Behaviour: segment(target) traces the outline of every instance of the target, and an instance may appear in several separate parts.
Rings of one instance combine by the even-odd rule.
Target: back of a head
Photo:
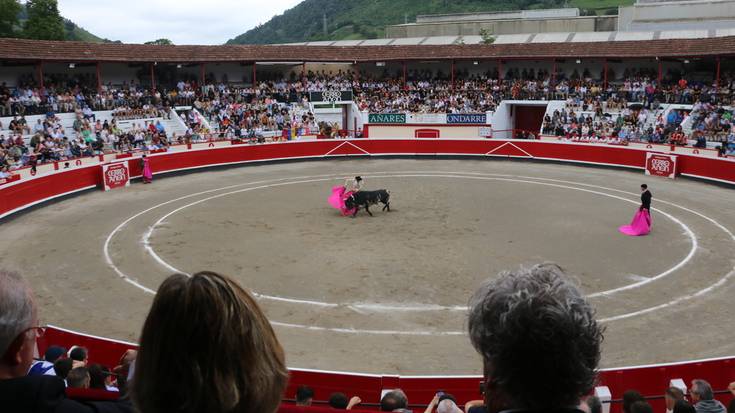
[[[83,362],[87,360],[88,356],[88,351],[85,347],[75,346],[70,350],[69,354],[69,358],[75,361],[78,361]]]
[[[452,400],[448,399],[444,399],[438,403],[436,411],[438,413],[463,413]]]
[[[381,409],[380,410],[384,412],[391,412],[397,409],[407,408],[408,403],[407,398],[404,392],[400,390],[394,390],[385,394],[381,400],[380,404]]]
[[[73,365],[73,360],[66,358],[62,358],[57,360],[54,364],[54,370],[57,376],[65,380],[71,370]]]
[[[630,407],[630,413],[653,413],[653,410],[651,406],[648,402],[641,400],[642,401],[637,401],[633,403]]]
[[[585,401],[590,411],[590,413],[602,413],[602,404],[600,400],[597,396],[590,396],[585,399]]]
[[[692,380],[692,388],[691,390],[693,394],[697,396],[699,400],[710,400],[714,399],[714,395],[713,390],[711,386],[707,381],[699,379]]]
[[[88,369],[90,377],[90,388],[95,389],[100,389],[105,390],[106,388],[105,380],[109,374],[109,371],[101,365],[96,363],[88,366]]]
[[[90,388],[90,377],[89,370],[85,367],[78,367],[71,370],[68,374],[66,378],[67,386],[71,388]]]
[[[589,392],[594,385],[603,332],[595,320],[595,312],[576,287],[564,274],[561,268],[552,264],[542,264],[512,272],[502,273],[498,278],[488,281],[478,289],[471,300],[468,323],[470,339],[473,345],[483,358],[486,378],[486,402],[498,408],[509,409],[551,410],[577,405],[581,396]]]
[[[4,363],[3,356],[10,350],[14,350],[16,341],[21,333],[32,326],[35,318],[35,308],[30,289],[23,279],[17,273],[0,270],[0,364]],[[24,361],[29,365],[25,366],[18,366],[17,370],[25,374],[33,360],[31,355],[30,359]]]
[[[54,363],[66,353],[66,349],[60,346],[51,345],[53,346],[49,346],[44,354],[44,358],[47,362]]]
[[[312,400],[314,396],[314,392],[312,388],[308,386],[304,385],[300,385],[297,389],[296,396],[296,401],[297,405],[306,406],[311,405]]]
[[[644,401],[643,397],[638,391],[634,390],[626,390],[623,395],[623,404],[622,408],[624,413],[631,413],[631,408],[633,404],[639,401]]]
[[[132,399],[140,413],[158,413],[174,411],[181,413],[207,412],[272,413],[277,409],[288,377],[283,351],[269,322],[252,296],[229,278],[212,272],[200,272],[190,277],[180,274],[171,275],[160,286],[143,327],[131,391]]]
[[[335,409],[344,410],[347,408],[349,401],[347,397],[344,393],[336,392],[330,395],[328,403],[329,403],[329,406]]]
[[[673,387],[668,387],[665,393],[665,394],[671,398],[675,400],[680,400],[684,399],[684,393],[680,388],[671,386]]]
[[[674,405],[674,407],[672,413],[696,413],[696,410],[692,404],[683,399],[679,400],[677,400]]]

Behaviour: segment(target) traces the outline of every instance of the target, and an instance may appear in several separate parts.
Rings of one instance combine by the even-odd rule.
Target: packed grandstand
[[[355,64],[331,65],[327,70],[315,60],[299,64],[266,65],[234,78],[231,68],[218,68],[219,64],[195,64],[194,73],[179,68],[193,62],[184,60],[188,50],[181,49],[181,62],[159,71],[158,60],[176,59],[151,49],[107,45],[91,47],[91,53],[100,53],[100,61],[86,65],[96,73],[79,73],[84,67],[37,63],[26,67],[16,78],[0,84],[0,167],[4,176],[24,167],[105,153],[165,149],[171,145],[218,139],[242,139],[255,143],[316,137],[362,137],[367,113],[461,114],[466,113],[495,113],[503,101],[551,101],[541,118],[512,129],[524,130],[520,137],[548,136],[566,140],[623,144],[634,142],[682,145],[719,150],[720,157],[735,155],[735,132],[731,127],[733,111],[730,105],[735,84],[726,59],[707,47],[710,42],[690,40],[688,47],[695,50],[700,42],[702,49],[679,57],[650,56],[642,62],[646,47],[670,47],[671,55],[682,55],[675,42],[630,42],[630,48],[641,48],[629,59],[612,55],[616,68],[605,58],[585,56],[584,47],[574,59],[542,59],[543,50],[524,50],[507,45],[493,61],[467,56],[463,67],[457,62],[462,46],[447,52],[446,47],[424,47],[423,54],[448,55],[449,62],[426,63],[416,58],[394,62],[392,68]],[[327,90],[349,91],[350,119],[318,120],[311,94]],[[130,71],[130,78],[117,76],[112,81],[104,78],[105,66],[121,65],[103,62],[107,53],[117,53],[116,49],[139,61],[147,57],[150,74],[143,68]],[[38,41],[23,58],[25,42],[7,39],[0,46],[14,68],[25,66],[22,60],[35,59],[35,48],[54,47]],[[47,59],[75,61],[86,45],[79,45],[78,50],[56,52]],[[324,58],[350,60],[352,51],[328,50]],[[379,47],[372,57],[369,53],[360,59],[377,61],[387,54]],[[235,58],[223,45],[224,63]],[[160,120],[173,120],[170,130],[161,126]],[[247,56],[257,58],[259,49],[247,50]],[[522,51],[526,56],[516,61],[513,55]],[[480,54],[475,46],[467,54]]]
[[[0,39],[0,220],[42,202],[98,186],[115,187],[97,169],[123,160],[126,180],[145,176],[149,156],[155,173],[234,163],[347,155],[491,155],[559,160],[562,154],[534,155],[534,143],[568,144],[564,159],[584,163],[650,170],[645,151],[682,159],[681,171],[667,169],[661,176],[683,175],[732,184],[735,149],[735,60],[732,56],[735,37],[559,43],[531,43],[483,45],[339,46],[162,46]],[[255,296],[228,277],[212,272],[171,276],[162,283],[143,327],[139,345],[41,325],[32,289],[16,272],[0,270],[0,412],[326,412],[335,410],[446,413],[554,412],[559,413],[735,413],[735,365],[731,358],[630,368],[599,370],[604,329],[595,319],[595,310],[559,266],[541,265],[505,274],[479,288],[473,296],[464,328],[481,358],[483,376],[419,377],[287,369],[284,352]],[[277,147],[282,152],[209,156],[209,149]],[[424,153],[418,146],[444,139],[473,141],[460,149],[441,149],[444,141]],[[200,151],[195,161],[166,164],[165,156]],[[295,145],[306,142],[340,142],[313,153]],[[370,153],[370,140],[395,140],[386,150]],[[82,183],[58,184],[68,170]]]

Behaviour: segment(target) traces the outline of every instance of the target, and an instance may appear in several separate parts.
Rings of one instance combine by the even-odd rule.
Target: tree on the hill
[[[19,22],[18,16],[22,7],[18,0],[0,0],[0,37],[14,37],[16,34],[15,29]]]
[[[64,22],[59,12],[57,0],[28,0],[26,6],[28,17],[24,25],[24,34],[26,38],[41,40],[64,40]]]
[[[174,43],[170,40],[166,38],[163,38],[152,41],[146,42],[143,44],[150,45],[173,45]]]

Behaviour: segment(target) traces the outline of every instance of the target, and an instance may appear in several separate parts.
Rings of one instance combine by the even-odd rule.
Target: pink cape
[[[152,181],[153,176],[149,161],[147,158],[144,158],[143,161],[144,166],[143,171],[143,178],[149,182]]]
[[[652,222],[651,217],[647,209],[639,209],[636,213],[630,225],[626,225],[619,227],[619,231],[625,235],[636,236],[640,236],[649,234],[651,230]]]
[[[336,209],[340,210],[343,216],[350,215],[354,213],[355,209],[347,209],[345,205],[345,200],[354,192],[350,191],[346,191],[345,186],[336,186],[332,188],[332,195],[328,199],[329,204]]]

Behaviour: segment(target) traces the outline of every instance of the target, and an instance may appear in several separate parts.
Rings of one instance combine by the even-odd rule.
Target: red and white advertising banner
[[[662,176],[674,179],[676,175],[677,165],[677,156],[673,155],[647,152],[645,171],[646,175]]]
[[[119,162],[102,165],[102,174],[105,191],[121,187],[129,186],[130,182],[130,176],[127,162]]]

